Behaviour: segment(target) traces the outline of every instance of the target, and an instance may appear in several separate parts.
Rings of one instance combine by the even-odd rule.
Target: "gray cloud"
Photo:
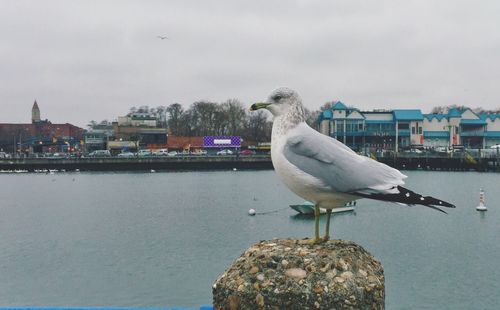
[[[314,109],[330,100],[340,100],[363,109],[404,107],[420,108],[427,112],[433,106],[453,103],[496,108],[500,67],[499,55],[500,43],[500,4],[496,1],[328,1],[34,1],[6,1],[0,3],[0,122],[28,122],[32,101],[37,98],[44,118],[57,122],[69,122],[82,126],[92,119],[112,119],[127,112],[129,107],[143,105],[157,106],[178,102],[186,106],[199,99],[220,101],[230,98],[238,98],[247,104],[265,98],[272,89],[278,86],[291,86],[301,94],[307,107]],[[171,40],[159,40],[156,35],[167,35]]]

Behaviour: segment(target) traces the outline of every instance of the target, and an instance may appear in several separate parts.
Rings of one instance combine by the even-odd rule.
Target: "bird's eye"
[[[282,96],[280,95],[276,95],[273,97],[274,101],[278,101],[282,99]]]

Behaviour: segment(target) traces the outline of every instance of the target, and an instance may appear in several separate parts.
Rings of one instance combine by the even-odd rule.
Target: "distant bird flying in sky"
[[[161,35],[158,36],[156,37],[162,40],[167,39],[169,39],[169,38],[165,36],[159,36]]]
[[[298,94],[293,90],[286,88],[279,88],[272,93],[266,102],[253,104],[250,110],[267,109],[274,115],[271,143],[271,157],[276,172],[282,181],[295,193],[305,199],[315,203],[315,237],[311,241],[315,243],[329,240],[329,226],[332,209],[342,207],[348,202],[361,198],[367,198],[409,205],[422,205],[444,212],[440,207],[455,208],[453,204],[428,196],[423,196],[403,187],[406,176],[397,170],[365,156],[359,155],[339,141],[316,131],[306,124],[302,103]],[[326,230],[324,238],[319,238],[319,221],[320,207],[327,209]]]

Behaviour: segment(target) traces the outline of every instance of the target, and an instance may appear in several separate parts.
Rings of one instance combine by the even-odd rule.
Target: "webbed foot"
[[[317,237],[309,239],[304,239],[299,241],[299,244],[306,245],[312,245],[319,244],[325,242],[324,238],[315,238]]]

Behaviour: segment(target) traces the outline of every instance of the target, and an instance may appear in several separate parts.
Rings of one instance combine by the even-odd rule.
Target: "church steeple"
[[[37,123],[41,121],[40,114],[40,110],[38,106],[36,99],[35,101],[32,108],[32,123]]]

